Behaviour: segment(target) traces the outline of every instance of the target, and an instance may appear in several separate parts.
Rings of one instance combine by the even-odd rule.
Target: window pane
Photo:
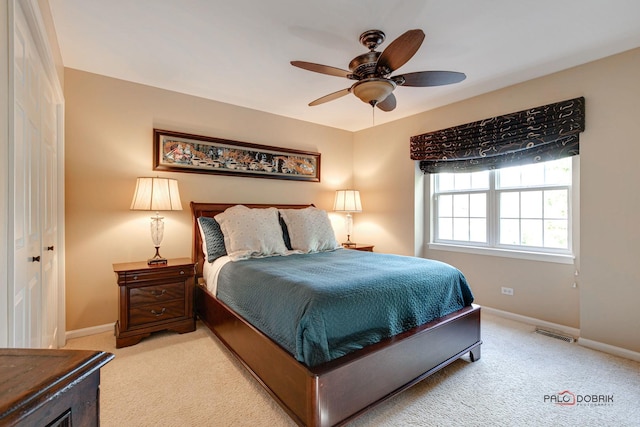
[[[521,245],[528,246],[532,246],[543,247],[543,221],[539,220],[523,219],[521,222]]]
[[[458,190],[467,190],[471,188],[471,174],[469,173],[456,173],[458,174],[454,174],[455,189]]]
[[[570,185],[572,176],[572,159],[568,157],[565,158],[545,163],[545,183],[548,185]]]
[[[459,195],[457,194],[453,196],[453,209],[454,217],[463,217],[468,218],[469,214],[469,194],[461,194]]]
[[[483,217],[482,219],[478,218],[471,218],[470,221],[470,240],[475,242],[479,242],[486,243],[487,239],[486,230],[486,221]]]
[[[543,163],[539,163],[521,167],[522,180],[521,182],[522,186],[527,186],[544,185],[545,179],[545,167]]]
[[[486,193],[481,193],[477,194],[470,194],[470,217],[477,217],[486,218],[487,213],[486,206]]]
[[[544,217],[547,219],[568,219],[568,190],[563,189],[561,190],[549,190],[544,192],[545,203],[544,208]]]
[[[498,177],[498,188],[521,187],[520,167],[510,167],[512,168],[507,168],[497,171]]]
[[[480,172],[475,172],[471,174],[471,185],[472,189],[485,189],[489,188],[490,175],[489,171],[482,171]]]
[[[469,222],[468,218],[454,218],[454,223],[453,227],[454,227],[453,238],[454,240],[469,241]]]
[[[441,192],[444,191],[449,191],[454,189],[454,179],[453,174],[449,173],[441,173],[437,175],[436,183],[437,185],[437,190]]]
[[[500,194],[500,218],[519,218],[520,214],[520,192],[504,192]]]
[[[500,222],[500,244],[511,245],[520,245],[520,239],[519,220],[515,219],[501,219]]]
[[[453,217],[453,197],[450,195],[442,195],[438,197],[438,217]]]
[[[567,221],[563,220],[545,220],[544,239],[544,246],[548,248],[568,249],[568,227]]]
[[[542,200],[542,191],[531,191],[527,192],[521,192],[521,218],[542,218],[543,209]]]
[[[453,222],[452,218],[438,218],[438,238],[445,240],[453,240]]]
[[[497,181],[497,188],[504,188],[525,187],[549,185],[570,185],[572,177],[572,159],[569,157],[553,161],[522,166],[501,169],[496,171]]]

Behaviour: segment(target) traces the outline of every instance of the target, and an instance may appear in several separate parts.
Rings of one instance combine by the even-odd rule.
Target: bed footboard
[[[480,359],[480,307],[475,305],[464,309],[330,362],[311,368],[297,361],[287,352],[237,315],[201,286],[196,286],[196,311],[200,318],[283,408],[299,425],[314,426],[330,426],[343,424],[379,403],[408,388],[469,352],[473,361]]]

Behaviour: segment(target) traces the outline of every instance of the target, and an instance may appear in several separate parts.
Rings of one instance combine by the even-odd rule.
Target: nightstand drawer
[[[159,303],[180,298],[184,298],[184,282],[178,282],[176,283],[172,283],[160,285],[130,288],[129,293],[129,303],[132,308],[141,305],[155,303]]]
[[[151,304],[138,307],[131,307],[129,313],[129,325],[132,326],[146,324],[158,321],[163,321],[185,316],[185,303],[183,299],[175,300],[165,303]]]
[[[190,270],[191,266],[184,266],[182,267],[172,267],[152,268],[142,271],[125,272],[120,274],[120,283],[123,284],[133,285],[137,283],[142,283],[146,281],[152,281],[161,280],[169,278],[173,279],[179,276],[190,277],[194,272]]]

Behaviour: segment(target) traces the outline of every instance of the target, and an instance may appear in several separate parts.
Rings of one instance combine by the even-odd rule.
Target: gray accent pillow
[[[288,228],[286,223],[282,217],[282,216],[279,212],[279,222],[283,232],[283,239],[288,250],[292,250],[290,238],[288,231]]]
[[[207,258],[208,262],[213,262],[219,257],[227,255],[227,253],[224,241],[224,237],[219,224],[214,218],[208,217],[199,217],[198,221],[203,239],[203,250]]]

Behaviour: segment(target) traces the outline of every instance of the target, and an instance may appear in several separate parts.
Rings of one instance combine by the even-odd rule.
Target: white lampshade
[[[150,177],[139,177],[137,180],[136,188],[130,209],[135,210],[164,211],[182,210],[177,180],[168,178]]]
[[[362,206],[359,191],[355,190],[348,189],[346,190],[337,190],[335,195],[334,206],[333,210],[337,212],[362,212]]]

